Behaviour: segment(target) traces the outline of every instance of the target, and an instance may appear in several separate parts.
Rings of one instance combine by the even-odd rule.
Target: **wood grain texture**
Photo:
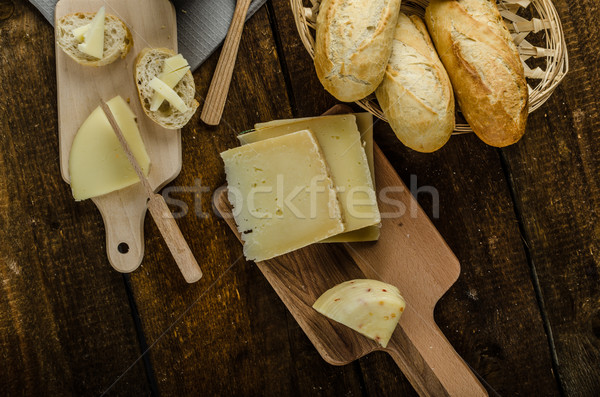
[[[598,153],[600,146],[600,101],[597,91],[600,80],[600,35],[598,2],[591,0],[574,2],[558,0],[555,3],[562,20],[570,55],[571,72],[545,106],[531,116],[528,132],[519,144],[503,152],[514,191],[516,206],[522,218],[522,230],[539,280],[541,293],[554,339],[558,364],[558,372],[565,394],[573,396],[597,396],[600,392],[600,193],[600,160]]]
[[[146,0],[142,8],[136,0],[90,0],[83,3],[78,0],[60,0],[56,5],[55,19],[74,12],[95,12],[104,4],[107,13],[120,17],[130,29],[133,37],[133,47],[126,57],[104,67],[85,67],[75,62],[56,46],[56,67],[58,86],[58,119],[60,135],[60,157],[62,177],[69,182],[68,167],[69,155],[74,136],[82,123],[99,104],[101,99],[107,101],[118,94],[127,101],[137,118],[138,127],[151,162],[148,180],[155,191],[173,179],[181,170],[181,139],[179,130],[167,130],[154,123],[145,114],[139,101],[133,75],[136,56],[145,47],[164,47],[177,50],[175,10],[169,0]],[[111,264],[117,271],[130,272],[138,268],[144,254],[143,223],[146,212],[146,196],[140,183],[126,188],[92,199],[101,213],[105,224],[107,253]],[[127,244],[128,250],[118,250],[121,243]]]
[[[376,140],[408,186],[413,174],[418,176],[418,186],[434,186],[440,194],[439,217],[434,223],[462,263],[462,273],[454,287],[442,298],[435,311],[436,322],[459,353],[501,396],[558,395],[557,376],[566,396],[598,395],[598,355],[600,327],[598,292],[598,100],[594,90],[600,83],[597,66],[600,52],[597,3],[593,0],[555,1],[566,31],[572,71],[547,104],[532,116],[524,140],[501,153],[486,147],[473,136],[453,137],[443,150],[432,155],[420,155],[403,148],[385,124],[376,124]],[[68,186],[60,178],[57,132],[56,88],[52,29],[27,1],[0,0],[0,246],[0,388],[8,394],[101,394],[140,354],[122,278],[108,266],[101,236],[102,220],[92,203],[73,203]],[[191,215],[177,220],[202,266],[207,266],[204,279],[191,287],[183,281],[152,220],[145,221],[148,254],[139,271],[130,276],[148,344],[156,342],[148,354],[161,392],[165,395],[179,394],[344,395],[416,395],[389,355],[378,351],[346,366],[332,366],[324,361],[256,266],[240,260],[219,280],[221,273],[241,255],[241,247],[222,220]],[[210,212],[210,193],[200,195],[184,190],[200,179],[213,189],[225,183],[218,152],[238,144],[232,135],[266,119],[318,115],[336,102],[319,85],[309,59],[297,37],[287,0],[273,0],[248,22],[244,34],[221,127],[202,128],[197,115],[183,132],[183,171],[168,191],[174,212],[182,211],[180,204]],[[140,361],[109,390],[113,394],[142,395],[150,393],[143,366]],[[215,55],[194,74],[200,95],[205,95],[217,59]],[[547,328],[552,331],[558,364],[553,371],[548,340],[534,289],[538,279]],[[426,192],[418,193],[418,201],[431,217],[434,200]]]
[[[229,29],[221,50],[218,62],[202,109],[201,118],[206,124],[213,126],[218,125],[222,116],[228,94],[233,72],[236,62],[239,45],[249,7],[252,0],[237,0],[237,2]]]
[[[509,191],[498,152],[477,141],[475,136],[453,137],[443,149],[433,154],[420,154],[405,148],[397,139],[387,124],[378,121],[375,126],[375,139],[408,187],[425,187],[416,197],[460,261],[463,270],[459,280],[441,300],[435,311],[436,321],[460,355],[480,374],[489,385],[490,394],[496,391],[502,395],[533,394],[556,395],[558,391],[552,368],[548,345]],[[290,95],[296,117],[313,115],[332,105],[336,101],[321,88],[310,59],[297,35],[288,1],[273,0],[272,8],[290,85]],[[377,360],[364,358],[360,360],[363,377],[371,380],[367,385],[368,391],[390,395],[403,393],[406,386],[395,380],[403,378],[394,367],[393,361],[384,356]],[[435,217],[433,211],[433,197],[426,187],[433,187],[439,198],[439,216]]]
[[[374,351],[381,350],[377,345],[349,329],[327,319],[313,310],[312,305],[323,292],[335,285],[356,278],[379,279],[398,287],[408,304],[396,331],[385,351],[391,355],[422,396],[452,396],[487,395],[473,375],[441,333],[433,320],[433,309],[437,301],[459,277],[460,267],[455,257],[377,147],[374,154],[379,205],[382,216],[381,237],[377,243],[359,243],[328,246],[319,244],[257,264],[260,269],[325,360],[333,365],[343,365]],[[223,190],[216,206],[236,235],[241,240],[232,216],[232,209]],[[352,274],[347,273],[353,268],[358,268]],[[414,208],[415,212],[405,212],[409,208]]]
[[[55,71],[54,67],[53,30],[32,6],[24,2],[14,2],[14,12],[7,18],[0,21],[0,89],[2,96],[0,103],[0,318],[0,388],[5,395],[98,395],[108,388],[139,355],[140,351],[122,276],[107,267],[103,244],[105,237],[96,232],[102,228],[102,221],[92,203],[75,203],[68,186],[61,178],[59,169]],[[144,395],[150,393],[143,366],[140,362],[132,368],[114,388],[115,393]]]
[[[182,131],[184,168],[178,178],[164,190],[173,211],[180,213],[185,205],[188,213],[177,220],[204,272],[203,280],[193,285],[185,284],[173,268],[173,264],[151,221],[146,223],[147,255],[139,271],[130,275],[148,343],[156,343],[149,354],[161,393],[168,395],[194,394],[215,395],[293,395],[297,391],[305,395],[321,391],[332,396],[341,388],[360,395],[361,379],[354,367],[333,367],[322,360],[255,265],[245,262],[238,242],[221,219],[213,215],[211,197],[212,192],[224,183],[223,168],[219,153],[238,144],[235,135],[257,122],[270,118],[285,118],[291,115],[266,11],[263,7],[248,21],[244,33],[222,122],[215,128],[205,127],[196,115]],[[202,97],[206,94],[217,59],[216,54],[195,73],[198,96]],[[211,191],[202,193],[198,187],[200,183]]]
[[[147,206],[152,217],[159,231],[170,251],[186,282],[191,283],[197,282],[202,277],[202,273],[193,254],[190,249],[162,195],[154,193],[149,181],[144,174],[139,164],[133,154],[115,118],[106,102],[101,101],[101,107],[118,139],[120,144],[136,174],[147,198]]]

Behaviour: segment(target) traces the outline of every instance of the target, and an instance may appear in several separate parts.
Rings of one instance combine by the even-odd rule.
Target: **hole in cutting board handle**
[[[127,243],[123,242],[122,242],[118,244],[117,250],[122,254],[127,254],[129,251],[129,246]]]

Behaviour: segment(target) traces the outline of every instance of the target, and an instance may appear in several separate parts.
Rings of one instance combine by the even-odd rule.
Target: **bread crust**
[[[494,2],[486,0],[432,0],[426,10],[425,19],[440,57],[449,75],[461,110],[471,127],[480,139],[491,146],[504,147],[515,143],[524,135],[528,113],[528,89],[524,74],[524,70],[517,48],[510,35]]]
[[[400,141],[411,149],[421,152],[432,152],[438,150],[449,140],[455,125],[454,98],[450,80],[436,52],[426,27],[422,19],[415,15],[407,16],[401,13],[394,33],[393,48],[383,81],[376,91],[378,101],[392,128]]]
[[[139,99],[143,109],[148,117],[158,124],[167,129],[179,129],[186,125],[194,114],[199,106],[198,101],[194,99],[195,93],[195,85],[193,75],[189,70],[182,79],[174,88],[175,91],[184,92],[182,98],[188,107],[188,112],[182,113],[170,106],[166,112],[160,109],[156,111],[150,110],[150,103],[152,90],[146,88],[144,81],[149,82],[153,77],[157,77],[159,72],[142,79],[143,73],[147,72],[144,59],[147,55],[162,59],[166,59],[177,54],[168,48],[144,48],[137,56],[133,73]]]
[[[391,42],[400,7],[400,0],[359,0],[352,2],[345,0],[324,0],[321,4],[317,19],[315,53],[314,63],[317,75],[325,89],[338,99],[347,102],[357,101],[371,94],[382,81],[387,63],[391,53]]]
[[[114,23],[118,23],[125,33],[123,40],[117,48],[107,48],[107,43],[108,37],[105,36],[105,53],[103,58],[99,59],[94,58],[77,50],[76,45],[80,43],[75,38],[71,32],[74,27],[81,26],[91,22],[96,13],[84,12],[77,12],[61,17],[57,22],[55,32],[57,44],[68,56],[81,65],[97,67],[110,64],[120,58],[124,59],[133,46],[133,40],[132,35],[126,24],[119,18],[110,14],[105,14],[105,26]],[[78,22],[74,25],[68,24],[73,20]]]

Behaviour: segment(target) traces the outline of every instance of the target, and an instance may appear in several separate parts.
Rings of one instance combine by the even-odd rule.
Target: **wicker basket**
[[[568,56],[562,26],[557,11],[550,0],[498,0],[498,7],[518,47],[524,66],[529,89],[529,113],[533,112],[543,104],[551,95],[568,71]],[[314,33],[320,0],[310,0],[311,6],[306,8],[302,0],[290,0],[292,10],[299,35],[310,56],[314,59],[314,50],[315,42]],[[416,14],[422,17],[429,0],[403,0],[401,10],[407,14]],[[382,120],[387,121],[374,95],[370,95],[356,103]],[[472,132],[470,125],[457,123],[455,129],[455,134]],[[531,40],[526,40],[529,35]]]

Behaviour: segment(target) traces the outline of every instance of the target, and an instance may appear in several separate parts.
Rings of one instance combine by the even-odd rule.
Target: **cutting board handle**
[[[116,270],[123,273],[130,273],[137,269],[142,261],[144,253],[143,225],[147,207],[146,203],[147,199],[142,186],[139,183],[119,191],[120,200],[116,201],[111,195],[100,196],[92,199],[101,213],[106,232],[106,248],[109,261],[112,267]]]
[[[468,366],[453,348],[434,321],[433,316],[431,318],[418,320],[419,328],[414,335],[410,335],[402,328],[396,329],[393,340],[398,343],[390,343],[385,351],[390,354],[420,396],[430,396],[434,397],[443,396],[478,397],[488,396],[488,393]],[[408,308],[400,321],[407,320],[406,318],[417,314]]]

